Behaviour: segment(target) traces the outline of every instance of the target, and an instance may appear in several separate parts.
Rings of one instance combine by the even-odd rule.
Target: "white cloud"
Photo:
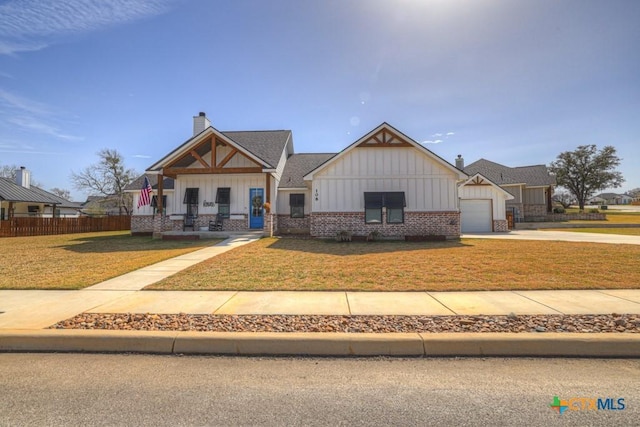
[[[12,54],[17,52],[39,50],[49,45],[52,37],[63,35],[87,32],[104,28],[121,23],[131,22],[149,16],[157,15],[167,10],[169,0],[12,0],[0,5],[0,54]]]
[[[147,155],[136,154],[136,155],[131,156],[134,158],[147,159],[151,158],[151,156]]]
[[[12,110],[19,110],[33,114],[52,114],[54,110],[42,103],[28,99],[0,89],[0,106],[4,105],[8,107]]]
[[[71,141],[79,141],[84,138],[77,136],[64,133],[54,126],[46,123],[40,119],[32,117],[22,116],[15,116],[7,119],[10,122],[24,129],[30,131],[55,137],[59,139]]]
[[[435,139],[437,140],[427,140],[422,142],[422,144],[437,144],[443,142],[443,140],[439,139]]]
[[[454,132],[447,132],[446,134],[447,138],[448,136],[452,136],[456,133]]]
[[[61,131],[60,127],[57,123],[66,121],[66,117],[58,111],[47,105],[9,92],[5,90],[0,89],[0,118],[16,127],[28,132],[44,135],[52,136],[58,139],[69,141],[78,141],[84,138],[74,135]]]
[[[435,138],[441,137],[444,135],[441,133],[436,133],[432,135],[431,136]]]

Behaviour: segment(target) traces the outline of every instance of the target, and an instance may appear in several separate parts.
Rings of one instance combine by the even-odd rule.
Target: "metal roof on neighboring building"
[[[27,188],[17,184],[12,179],[6,178],[0,178],[0,199],[9,202],[21,202],[42,203],[50,205],[54,204],[61,207],[80,207],[80,205],[62,198],[35,186],[31,186]]]

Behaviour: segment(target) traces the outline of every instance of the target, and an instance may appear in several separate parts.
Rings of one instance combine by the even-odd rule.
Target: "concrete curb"
[[[379,334],[363,333],[284,333],[141,331],[67,330],[2,330],[0,334],[0,352],[123,352],[169,354],[208,354],[249,356],[256,355],[355,356],[387,356],[440,357],[444,356],[549,357],[640,357],[640,334],[534,333],[439,333],[435,334],[397,333]]]

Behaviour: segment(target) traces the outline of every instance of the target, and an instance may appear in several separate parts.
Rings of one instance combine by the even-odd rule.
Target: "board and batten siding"
[[[492,208],[493,220],[506,220],[506,212],[504,200],[504,196],[496,189],[489,185],[466,185],[459,189],[461,199],[470,200],[492,200]]]
[[[304,194],[305,199],[304,212],[305,215],[310,215],[312,203],[311,198],[311,190],[291,189],[279,189],[279,196],[277,204],[277,213],[283,215],[289,215],[291,211],[290,208],[290,194]]]
[[[546,204],[545,192],[545,188],[525,188],[523,194],[523,204]]]
[[[404,191],[407,205],[405,210],[418,212],[437,211],[458,211],[458,197],[455,173],[413,147],[381,148],[358,147],[314,175],[311,194],[312,198],[312,208],[314,212],[352,212],[364,210],[364,192],[393,191]]]
[[[170,201],[168,205],[173,207],[172,212],[167,211],[168,214],[186,214],[187,206],[183,202],[186,188],[199,188],[199,199],[198,214],[217,214],[217,203],[214,207],[208,206],[203,206],[204,201],[209,202],[215,202],[217,188],[222,187],[227,187],[231,188],[230,197],[230,214],[249,214],[249,188],[265,188],[266,181],[265,174],[259,173],[254,174],[220,174],[212,175],[208,174],[198,175],[179,175],[175,181],[175,189]]]
[[[509,193],[514,196],[514,199],[507,201],[510,203],[522,203],[522,185],[514,185],[510,186],[506,185],[502,185],[502,188]]]

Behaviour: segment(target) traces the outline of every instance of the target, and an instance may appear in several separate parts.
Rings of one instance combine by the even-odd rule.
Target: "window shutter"
[[[185,192],[184,200],[183,203],[192,205],[196,205],[199,203],[198,196],[199,188],[187,188]]]
[[[290,206],[293,207],[304,207],[304,194],[290,194]]]
[[[230,204],[230,188],[226,187],[219,187],[217,190],[215,203],[220,204]]]
[[[386,192],[384,195],[384,204],[387,208],[396,209],[400,209],[406,207],[405,192]]]
[[[151,207],[156,208],[157,208],[157,195],[153,195],[151,201]],[[167,207],[166,203],[167,199],[167,195],[163,195],[162,200],[162,204],[165,209]]]
[[[366,209],[377,209],[382,208],[383,204],[383,193],[375,192],[364,192],[365,206]]]

